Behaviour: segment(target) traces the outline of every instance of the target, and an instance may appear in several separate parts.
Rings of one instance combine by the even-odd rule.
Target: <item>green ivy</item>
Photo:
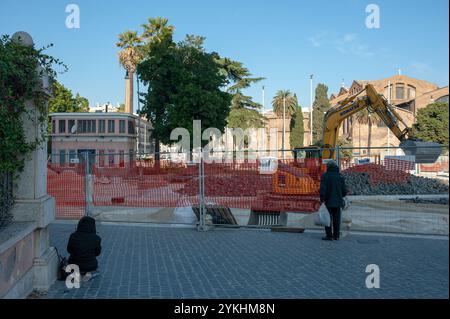
[[[55,65],[63,66],[67,70],[66,65],[56,59],[42,52],[53,45],[47,46],[41,49],[23,45],[19,42],[12,40],[9,36],[5,35],[0,38],[0,172],[10,172],[16,175],[23,170],[25,160],[30,153],[41,145],[46,139],[45,124],[48,116],[47,109],[47,103],[50,96],[41,90],[37,90],[40,84],[40,78],[46,72],[51,79],[56,78],[56,71],[52,68]],[[38,138],[28,141],[25,136],[24,125],[39,125],[41,133]],[[37,112],[26,110],[25,105],[27,101],[33,101]],[[35,114],[41,114],[36,119]]]

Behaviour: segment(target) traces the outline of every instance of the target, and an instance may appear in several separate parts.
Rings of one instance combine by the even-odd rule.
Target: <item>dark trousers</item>
[[[329,207],[327,206],[328,211],[330,215],[331,222],[330,227],[325,227],[326,235],[328,237],[339,238],[340,236],[340,232],[341,212],[341,208],[339,207]]]

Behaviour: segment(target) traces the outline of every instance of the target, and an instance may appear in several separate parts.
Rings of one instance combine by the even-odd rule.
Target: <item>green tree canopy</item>
[[[288,90],[278,90],[272,102],[273,110],[278,117],[282,117],[283,115],[283,110],[285,106],[285,113],[286,117],[291,117],[294,113],[295,112],[297,107],[298,107],[298,102],[295,96]]]
[[[432,103],[418,111],[416,121],[412,128],[412,135],[417,138],[424,140],[424,141],[435,142],[445,145],[449,145],[449,107],[448,103]]]
[[[231,100],[231,94],[220,90],[226,84],[226,78],[220,74],[218,65],[215,60],[215,54],[204,52],[199,46],[195,45],[188,41],[179,43],[174,51],[176,66],[172,73],[176,74],[173,80],[173,85],[176,87],[170,95],[170,102],[168,106],[168,123],[171,128],[182,127],[187,129],[193,137],[192,125],[194,120],[201,120],[203,129],[213,127],[218,129],[223,132],[226,125],[226,119],[229,113]]]
[[[325,84],[319,83],[316,88],[315,93],[315,99],[313,105],[313,144],[321,143],[323,135],[323,125],[324,113],[329,110],[330,106],[328,98],[328,88]]]
[[[72,91],[60,83],[56,81],[53,84],[53,96],[49,100],[48,105],[49,113],[66,112],[89,112],[89,103],[87,99],[81,96],[77,93],[74,98]]]
[[[202,128],[213,127],[223,131],[226,124],[226,119],[228,115],[232,96],[220,89],[226,86],[226,77],[220,72],[220,68],[216,61],[217,54],[205,52],[202,48],[203,39],[191,36],[176,45],[170,38],[152,42],[143,62],[137,67],[140,78],[148,87],[148,92],[142,95],[143,111],[154,125],[154,137],[165,144],[171,144],[170,134],[173,129],[181,127],[187,129],[193,137],[193,120],[202,120]]]
[[[304,120],[301,106],[298,105],[298,101],[296,95],[294,95],[295,103],[295,110],[291,118],[290,125],[290,145],[291,149],[303,147],[304,145]]]
[[[264,79],[261,77],[253,77],[248,69],[244,67],[242,63],[228,58],[221,58],[218,54],[216,57],[216,63],[219,65],[220,71],[218,71],[226,77],[226,91],[232,95],[231,108],[227,121],[227,126],[231,128],[240,128],[244,129],[251,128],[263,128],[267,120],[259,111],[262,106],[258,103],[253,101],[252,97],[245,95],[243,91],[252,85]]]

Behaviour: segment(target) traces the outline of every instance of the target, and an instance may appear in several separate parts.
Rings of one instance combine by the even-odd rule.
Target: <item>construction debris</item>
[[[345,178],[347,186],[351,195],[409,195],[416,194],[420,195],[425,194],[448,194],[449,190],[449,186],[436,179],[424,177],[416,176],[403,171],[395,171],[387,170],[384,166],[376,164],[368,164],[364,165],[358,165],[345,170],[341,173]]]

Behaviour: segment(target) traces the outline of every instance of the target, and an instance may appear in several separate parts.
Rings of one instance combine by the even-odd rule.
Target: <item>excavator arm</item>
[[[365,88],[361,92],[342,101],[332,108],[326,113],[324,118],[323,141],[323,147],[322,158],[327,159],[336,158],[335,150],[338,140],[338,135],[340,127],[343,121],[354,114],[362,110],[367,108],[370,113],[375,112],[398,139],[406,155],[416,155],[416,163],[432,163],[436,161],[441,152],[440,145],[436,143],[424,142],[411,139],[409,135],[411,130],[391,105],[387,101],[383,95],[379,95],[372,84],[367,84]],[[401,122],[404,128],[399,127]],[[360,94],[366,92],[365,96]]]

